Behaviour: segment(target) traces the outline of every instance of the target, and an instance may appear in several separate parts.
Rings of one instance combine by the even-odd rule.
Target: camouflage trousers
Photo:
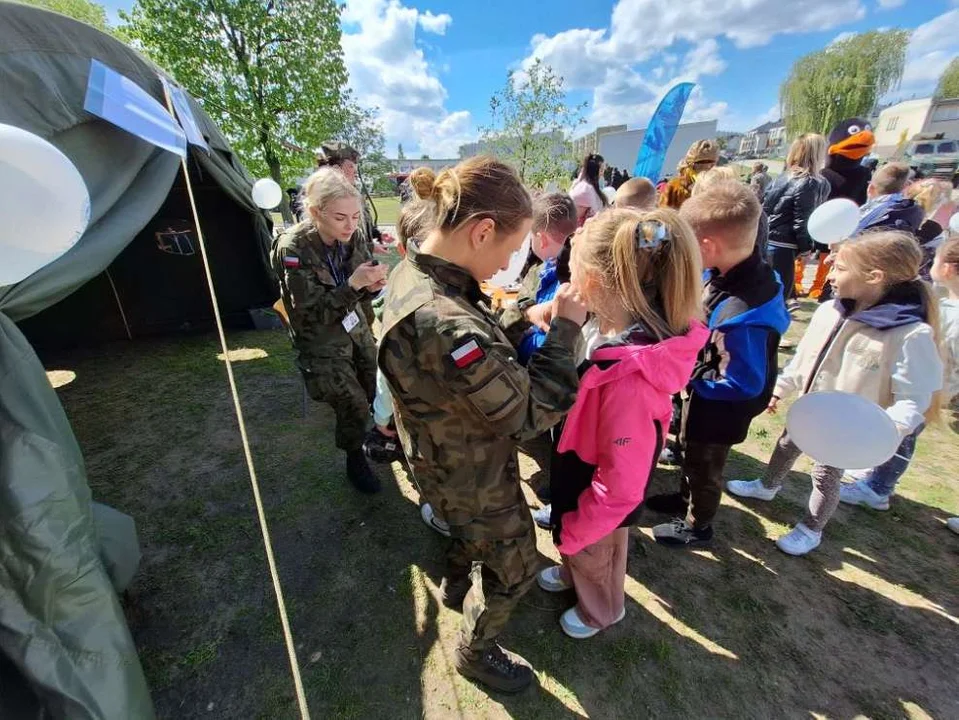
[[[472,585],[463,603],[463,620],[459,645],[471,655],[478,656],[493,645],[505,627],[515,607],[531,587],[540,564],[536,546],[535,531],[530,521],[526,534],[513,538],[476,540],[453,537],[447,557],[447,579],[453,580],[472,574]],[[529,515],[529,510],[525,506],[521,509]]]
[[[348,452],[361,449],[369,424],[371,403],[375,395],[376,368],[375,359],[375,349],[354,345],[352,360],[343,357],[311,362],[312,369],[303,373],[307,391],[312,399],[330,404],[336,417],[335,441],[336,447]]]

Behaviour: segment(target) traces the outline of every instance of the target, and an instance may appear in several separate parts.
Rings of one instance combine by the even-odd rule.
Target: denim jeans
[[[915,451],[917,438],[926,427],[923,423],[918,428],[903,439],[895,455],[883,464],[872,469],[866,474],[861,477],[862,481],[868,484],[869,488],[879,496],[888,496],[892,494],[899,480],[909,467],[909,463]]]

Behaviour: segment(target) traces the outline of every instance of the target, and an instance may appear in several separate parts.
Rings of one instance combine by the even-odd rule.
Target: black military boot
[[[483,653],[474,653],[463,647],[458,648],[455,655],[455,667],[460,674],[478,682],[494,690],[507,693],[517,693],[527,688],[532,682],[534,674],[528,662],[519,655],[503,650],[499,645],[494,645]]]
[[[347,451],[347,476],[349,480],[359,491],[370,494],[379,492],[381,489],[381,484],[379,480],[368,465],[366,458],[362,449]]]

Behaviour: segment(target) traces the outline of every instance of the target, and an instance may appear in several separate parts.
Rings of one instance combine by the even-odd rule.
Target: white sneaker
[[[774,499],[778,493],[780,488],[769,488],[765,487],[760,479],[752,480],[734,480],[728,481],[726,487],[729,492],[739,497],[757,499],[765,501],[770,501]]]
[[[822,533],[813,531],[802,523],[799,523],[787,534],[779,538],[776,542],[777,547],[785,553],[794,556],[802,556],[817,548],[821,543]]]
[[[592,627],[584,623],[578,614],[575,606],[564,612],[560,619],[560,624],[563,631],[570,637],[576,639],[587,639],[601,632],[601,629]],[[620,622],[625,616],[625,606],[622,612],[613,624]]]
[[[424,503],[421,507],[421,518],[426,525],[438,533],[445,537],[450,537],[449,525],[447,523],[436,516],[430,503]]]
[[[547,592],[556,593],[565,591],[573,587],[563,581],[560,572],[561,567],[557,565],[545,569],[537,573],[536,580],[540,588]]]
[[[879,511],[887,511],[890,507],[889,496],[881,496],[876,493],[864,482],[860,480],[854,483],[842,483],[840,487],[840,502],[845,504],[863,506]]]
[[[953,517],[946,520],[946,525],[948,529],[957,534],[959,534],[959,517]]]

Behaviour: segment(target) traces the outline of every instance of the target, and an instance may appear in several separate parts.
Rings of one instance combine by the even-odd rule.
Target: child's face
[[[943,262],[942,256],[941,252],[937,252],[930,273],[931,278],[936,282],[942,284],[946,284],[955,280],[957,276],[957,268],[951,264]]]
[[[543,231],[538,231],[533,233],[532,242],[532,248],[534,253],[542,262],[557,257],[562,249],[565,238],[555,238],[550,233]]]
[[[851,268],[848,264],[844,253],[841,249],[834,259],[828,277],[838,297],[843,299],[858,300],[873,294],[877,280],[873,275],[865,276]]]

